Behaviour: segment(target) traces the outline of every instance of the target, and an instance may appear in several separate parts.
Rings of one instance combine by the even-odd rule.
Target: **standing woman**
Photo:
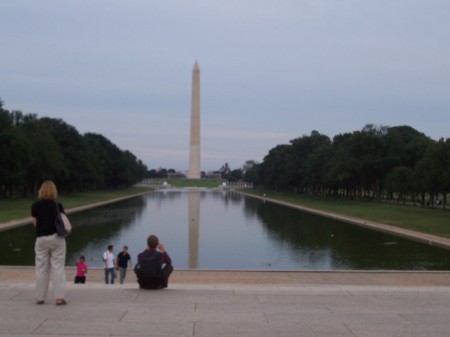
[[[65,213],[62,204],[56,202],[58,194],[55,184],[51,181],[47,179],[42,185],[39,190],[38,195],[39,200],[33,203],[31,211],[32,217],[32,222],[36,229],[35,256],[36,282],[36,296],[37,304],[44,304],[47,295],[51,273],[53,286],[53,291],[56,301],[56,305],[65,305],[64,295],[66,279],[65,269],[66,249],[66,239],[56,234],[55,220],[57,213],[56,207],[59,207],[60,212]]]

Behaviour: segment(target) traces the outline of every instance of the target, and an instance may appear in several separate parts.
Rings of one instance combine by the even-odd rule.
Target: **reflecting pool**
[[[174,268],[205,269],[253,269],[276,270],[281,269],[306,270],[374,270],[378,269],[399,270],[450,270],[450,251],[314,215],[228,191],[188,189],[155,191],[139,197],[70,215],[74,229],[67,241],[67,265],[73,265],[80,255],[85,255],[88,266],[102,267],[101,255],[109,244],[114,245],[116,255],[120,252],[122,245],[127,244],[134,263],[138,253],[144,249],[148,234],[156,234],[165,245],[174,263]],[[34,265],[34,231],[31,225],[0,233],[0,245],[6,249],[0,256],[0,265]]]

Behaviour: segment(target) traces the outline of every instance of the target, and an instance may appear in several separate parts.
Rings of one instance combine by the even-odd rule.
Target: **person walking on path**
[[[132,265],[131,258],[128,252],[128,248],[125,244],[122,251],[118,254],[117,259],[117,266],[119,271],[120,279],[120,284],[123,284],[126,276],[128,266],[132,269]]]
[[[103,254],[103,258],[105,274],[105,283],[108,284],[109,282],[109,275],[111,275],[111,279],[110,283],[113,284],[116,277],[115,270],[115,261],[113,251],[113,245],[109,245],[106,250]]]
[[[79,284],[77,283],[83,284],[85,283],[86,277],[85,275],[88,271],[87,266],[85,263],[85,258],[84,256],[80,256],[79,260],[76,263],[76,267],[77,269],[75,278],[74,283]]]
[[[160,244],[158,238],[154,235],[150,235],[147,240],[147,248],[137,256],[137,263],[134,270],[137,276],[140,288],[147,289],[160,289],[168,287],[168,279],[173,270],[172,262],[171,259],[167,253],[165,247],[161,242]]]
[[[35,227],[36,235],[35,247],[36,297],[37,304],[44,304],[47,296],[49,285],[51,275],[53,292],[56,301],[56,305],[66,305],[65,299],[64,301],[66,277],[65,269],[66,251],[66,242],[65,238],[58,235],[56,231],[55,220],[57,216],[57,207],[59,208],[59,212],[64,213],[64,208],[62,204],[56,202],[58,194],[56,186],[51,180],[43,181],[38,193],[38,201],[34,202],[31,207],[32,223]]]

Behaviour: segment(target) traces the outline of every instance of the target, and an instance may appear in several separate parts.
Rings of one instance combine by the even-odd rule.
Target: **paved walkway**
[[[175,271],[168,289],[156,291],[139,290],[131,272],[124,285],[106,285],[101,283],[102,270],[91,270],[87,284],[78,286],[68,281],[66,294],[67,306],[56,306],[50,296],[45,305],[36,305],[34,299],[33,269],[1,267],[0,272],[0,336],[209,336],[331,336],[335,337],[404,336],[426,337],[450,336],[450,272],[286,272],[212,271]],[[68,269],[68,279],[74,274],[73,269]]]

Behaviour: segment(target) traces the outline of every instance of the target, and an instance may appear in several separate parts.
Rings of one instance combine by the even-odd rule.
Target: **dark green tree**
[[[406,166],[398,166],[393,168],[391,172],[386,175],[385,182],[386,191],[391,195],[398,194],[397,201],[399,202],[402,200],[404,204],[406,201],[406,195],[412,193],[414,184],[413,179],[413,170]]]
[[[438,142],[430,144],[423,158],[418,163],[415,170],[415,178],[418,183],[422,198],[423,203],[425,198],[425,193],[428,193],[430,197],[429,205],[433,207],[436,199],[441,193],[443,196],[444,208],[446,204],[446,196],[450,189],[450,179],[449,175],[450,161],[450,141],[448,140],[440,139]]]
[[[295,165],[295,161],[292,155],[292,145],[277,145],[276,147],[270,150],[268,154],[264,159],[260,167],[260,174],[262,182],[266,187],[278,190],[290,190],[294,186],[297,166]]]

